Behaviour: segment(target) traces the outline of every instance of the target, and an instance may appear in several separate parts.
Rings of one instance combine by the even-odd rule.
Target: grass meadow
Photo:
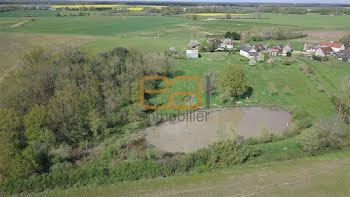
[[[183,23],[190,19],[171,17],[163,17],[159,16],[153,17],[152,16],[140,17],[106,16],[92,16],[90,17],[48,17],[36,18],[35,20],[25,24],[16,28],[6,28],[0,29],[0,31],[11,31],[15,32],[36,33],[43,33],[66,34],[75,34],[113,36],[120,34],[134,32],[144,31],[153,29],[159,27],[182,23]]]
[[[80,46],[85,50],[95,54],[120,46],[132,49],[137,49],[147,53],[162,52],[170,47],[174,47],[181,51],[185,50],[188,42],[192,39],[204,40],[208,34],[222,34],[226,31],[238,31],[272,29],[283,26],[289,29],[304,29],[323,28],[320,23],[313,21],[320,17],[325,18],[325,22],[333,20],[333,16],[306,15],[290,15],[272,14],[264,15],[263,19],[258,19],[208,20],[203,17],[196,21],[186,18],[154,16],[141,17],[129,16],[101,16],[79,17],[38,17],[14,28],[9,27],[29,19],[18,13],[18,17],[0,17],[0,31],[9,32],[4,34],[2,42],[4,46],[9,45],[7,52],[3,49],[3,59],[20,47],[16,43],[28,43],[20,45],[21,51],[36,45],[43,45],[47,48],[57,49],[66,43],[79,37],[84,40],[84,35],[98,36],[91,40],[74,42],[73,46]],[[249,97],[250,105],[279,105],[289,109],[297,105],[301,106],[307,110],[316,117],[329,115],[333,113],[334,108],[326,92],[321,92],[317,89],[319,83],[334,94],[334,87],[340,85],[348,70],[347,63],[332,61],[336,66],[331,67],[321,63],[300,60],[313,69],[318,77],[319,82],[316,83],[305,75],[299,68],[296,62],[288,67],[280,63],[268,64],[260,63],[252,68],[246,60],[238,55],[223,53],[203,53],[202,58],[192,60],[180,59],[176,60],[176,67],[179,74],[199,76],[204,82],[204,76],[211,70],[220,71],[222,67],[228,64],[239,64],[243,66],[247,74],[249,84],[253,89],[253,93]],[[250,44],[261,43],[271,45],[290,43],[296,51],[302,49],[304,42],[295,40],[283,41],[271,41],[254,42]],[[342,19],[334,23],[330,22],[326,24],[332,25],[331,29],[336,30],[346,23],[347,16],[336,16]],[[167,103],[169,94],[153,96],[151,102],[162,104]],[[186,82],[181,82],[169,92],[196,87]],[[221,103],[217,95],[212,95],[211,104],[215,106],[232,105]],[[271,95],[269,88],[273,84],[279,93]],[[35,38],[37,32],[43,35],[44,40]],[[0,72],[4,72],[8,69],[3,63]],[[293,18],[294,24],[289,24],[287,18]],[[26,38],[21,38],[18,33],[26,33]],[[290,94],[283,93],[286,88],[290,89]],[[19,54],[12,59],[18,60]],[[298,20],[303,16],[306,20]],[[325,75],[333,72],[332,76]],[[60,39],[55,39],[60,34]],[[58,44],[55,40],[61,40]],[[10,64],[16,61],[11,60]],[[14,34],[10,32],[19,32]]]
[[[315,117],[325,117],[333,114],[334,108],[328,95],[324,92],[320,92],[317,88],[317,84],[310,79],[301,71],[296,63],[288,66],[277,63],[269,64],[259,63],[255,66],[250,66],[248,61],[236,54],[230,55],[223,53],[202,53],[202,57],[198,59],[186,60],[177,60],[177,69],[180,75],[194,75],[201,78],[204,86],[205,76],[211,71],[220,71],[225,65],[232,64],[239,64],[245,69],[248,81],[248,85],[254,90],[249,99],[251,103],[246,103],[244,98],[235,101],[240,101],[244,104],[253,105],[272,105],[283,106],[289,110],[297,106],[300,106],[308,111]],[[175,91],[195,91],[197,88],[196,83],[192,81],[184,81],[171,88],[167,94],[157,95],[150,100],[152,103],[163,104],[168,103],[168,99],[170,94]],[[232,103],[222,103],[216,94],[211,96],[211,106],[225,106],[232,105]],[[274,83],[276,93],[271,93],[269,88]],[[338,78],[344,78],[346,74],[339,70]],[[203,100],[202,106],[205,106],[205,91],[202,96]],[[318,66],[318,61],[313,63]],[[285,92],[288,86],[289,92]]]
[[[264,19],[249,19],[249,21],[267,24],[293,26],[297,28],[304,29],[324,29],[341,30],[345,30],[350,31],[350,25],[348,21],[350,20],[350,16],[334,16],[314,14],[301,15],[297,14],[263,14],[262,17]],[[242,21],[248,20],[246,19],[236,19]]]

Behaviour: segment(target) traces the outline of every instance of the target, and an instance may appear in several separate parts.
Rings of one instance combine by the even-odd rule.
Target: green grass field
[[[159,39],[155,37],[151,38],[127,38],[129,37],[124,38],[118,37],[104,37],[95,41],[88,43],[81,48],[84,49],[94,54],[96,54],[100,53],[104,51],[110,50],[116,47],[117,46],[124,47],[130,49],[136,49],[146,53],[153,52],[162,52],[166,50],[171,46],[178,48],[184,48],[184,45],[188,44],[185,41],[181,42],[182,41],[163,39],[164,38]]]
[[[184,18],[155,16],[140,17],[126,16],[101,16],[79,17],[40,17],[30,20],[24,16],[28,13],[34,13],[38,16],[49,12],[17,11],[12,13],[15,17],[0,17],[0,31],[7,31],[9,37],[11,32],[32,33],[41,33],[41,35],[64,34],[66,39],[74,39],[74,35],[99,35],[99,38],[85,44],[81,48],[94,54],[100,53],[118,46],[139,50],[147,53],[162,52],[171,47],[175,47],[180,50],[184,50],[191,39],[205,40],[208,34],[222,34],[226,31],[244,31],[248,30],[259,31],[263,29],[277,28],[282,26],[291,29],[303,29],[326,28],[334,30],[346,28],[346,22],[349,16],[322,16],[313,14],[305,15],[264,14],[263,18],[269,19],[256,19],[208,20],[205,16],[196,21]],[[260,63],[254,67],[249,66],[247,61],[239,55],[229,55],[225,53],[204,53],[202,58],[194,60],[176,60],[176,66],[179,74],[199,76],[203,81],[205,75],[211,70],[220,71],[222,67],[228,64],[239,64],[243,66],[247,74],[249,85],[254,89],[253,93],[249,98],[251,105],[279,105],[290,109],[297,105],[303,107],[316,117],[328,116],[333,113],[334,108],[327,94],[318,90],[318,83],[323,86],[330,92],[334,92],[349,70],[345,62],[332,61],[336,66],[326,66],[321,63],[299,60],[314,70],[319,82],[316,83],[307,77],[298,67],[297,63],[290,66],[285,66],[280,63],[271,64],[264,64]],[[301,50],[305,42],[295,40],[281,41],[252,42],[251,44],[261,43],[271,45],[291,43],[295,50]],[[167,103],[168,94],[152,97],[151,103]],[[194,86],[183,82],[169,92],[189,88],[195,88]],[[211,98],[211,105],[231,105],[220,102],[217,95]],[[271,83],[275,85],[279,93],[272,96],[269,92],[268,87]],[[17,48],[10,45],[9,40],[3,39],[3,45],[9,45],[9,53]],[[288,95],[283,93],[287,86],[292,92]],[[34,39],[25,39],[17,37],[19,43]],[[34,46],[36,44],[26,44],[21,50]],[[319,19],[322,18],[329,27],[323,26]],[[0,74],[8,69],[3,64]],[[50,37],[45,43],[50,43]],[[11,12],[8,12],[6,16],[10,16]],[[293,23],[287,21],[294,21]]]
[[[248,21],[255,22],[264,24],[275,25],[280,25],[291,26],[295,28],[302,29],[324,29],[341,30],[345,30],[350,31],[350,25],[348,21],[350,20],[350,16],[331,16],[327,15],[309,14],[305,15],[291,14],[263,14],[261,17],[265,19],[252,19]],[[239,21],[245,21],[248,19],[236,19]]]
[[[54,16],[56,12],[55,11],[47,10],[13,10],[15,11],[2,12],[0,13],[0,17],[41,17]]]
[[[32,195],[33,196],[63,196],[67,197],[74,196],[175,196],[230,196],[234,194],[241,196],[304,196],[302,197],[319,196],[348,197],[350,193],[350,151],[339,152],[331,153],[316,157],[298,159],[291,161],[286,161],[271,163],[260,165],[250,165],[238,166],[234,169],[217,171],[215,172],[165,178],[159,178],[151,180],[141,180],[133,182],[128,182],[115,185],[103,186],[93,186],[77,189],[58,190],[51,192]]]
[[[19,27],[15,28],[4,28],[0,29],[0,31],[8,31],[32,33],[43,33],[66,34],[74,34],[97,35],[109,35],[115,36],[119,34],[126,33],[142,31],[151,30],[158,27],[166,26],[185,22],[189,19],[170,17],[163,17],[159,16],[153,17],[148,16],[144,17],[116,17],[93,16],[89,17],[49,17],[37,18],[36,20]],[[0,17],[0,21],[2,20]]]
[[[268,64],[260,63],[253,67],[248,64],[250,63],[239,55],[229,55],[226,53],[202,53],[202,58],[189,60],[177,60],[177,66],[178,72],[184,75],[194,75],[200,77],[203,81],[210,70],[220,71],[223,66],[230,64],[237,64],[242,65],[246,73],[248,80],[248,85],[253,88],[253,94],[248,99],[254,101],[249,105],[277,105],[286,107],[289,110],[296,106],[300,106],[307,110],[315,117],[323,117],[331,115],[334,111],[334,108],[327,94],[319,91],[316,85],[313,81],[306,77],[304,73],[300,70],[297,64],[286,66],[280,63],[272,64]],[[157,95],[151,99],[152,103],[163,104],[168,102],[169,94],[174,91],[195,91],[197,88],[192,80],[186,82],[180,83],[174,87],[171,87],[168,94]],[[233,105],[228,103],[221,103],[217,95],[213,95],[211,99],[211,105],[213,106],[220,105],[218,106]],[[278,90],[277,94],[271,95],[268,88],[271,83],[275,84],[275,85]],[[286,95],[283,90],[288,86],[290,90],[290,94]],[[339,72],[338,78],[342,78],[347,74]],[[203,93],[203,98],[205,98],[205,93]],[[205,104],[205,99],[203,102],[203,107]],[[244,103],[245,99],[240,100]]]

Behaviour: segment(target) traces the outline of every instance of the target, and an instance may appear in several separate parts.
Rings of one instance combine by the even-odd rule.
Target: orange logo
[[[177,96],[196,95],[196,92],[191,92],[187,91],[181,92],[174,92],[170,95],[170,99],[168,105],[163,106],[153,105],[146,105],[144,101],[144,93],[152,94],[153,93],[164,93],[168,92],[170,85],[168,78],[164,76],[145,76],[141,79],[140,84],[140,101],[142,106],[146,109],[167,109],[171,107],[174,109],[196,109],[200,107],[202,103],[202,84],[200,78],[196,76],[179,76],[174,78],[172,82],[172,86],[176,86],[175,85],[178,80],[196,80],[198,84],[198,103],[195,105],[191,105],[179,106],[174,104],[174,97]],[[144,82],[148,80],[164,80],[166,83],[166,88],[158,90],[145,90],[144,87]]]

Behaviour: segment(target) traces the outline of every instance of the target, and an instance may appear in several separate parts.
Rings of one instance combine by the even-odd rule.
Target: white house
[[[318,49],[317,49],[315,53],[316,56],[323,57],[331,55],[333,53],[333,49],[330,47],[323,47]]]
[[[289,52],[292,52],[292,49],[291,45],[287,44],[289,45],[284,46],[283,49],[282,53],[285,55]]]
[[[198,58],[199,57],[199,53],[198,50],[186,50],[186,54],[187,58]]]
[[[246,58],[252,59],[256,58],[258,55],[258,53],[256,49],[248,45],[243,45],[240,50],[240,54],[243,56],[248,57]]]
[[[344,44],[337,42],[333,41],[329,42],[323,41],[319,43],[319,46],[324,47],[331,47],[334,52],[338,52],[342,50],[345,50],[345,48]]]

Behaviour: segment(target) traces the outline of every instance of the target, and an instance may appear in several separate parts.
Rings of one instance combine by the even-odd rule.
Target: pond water
[[[145,130],[147,142],[149,146],[154,146],[164,151],[171,152],[191,152],[207,146],[215,141],[219,139],[233,137],[236,133],[243,137],[259,136],[263,128],[268,128],[271,133],[282,133],[285,129],[291,125],[291,114],[283,109],[278,107],[235,107],[231,108],[210,109],[209,111],[200,111],[194,112],[190,115],[186,114],[187,117],[178,118],[185,121],[171,121],[165,122],[157,126],[150,127]]]

